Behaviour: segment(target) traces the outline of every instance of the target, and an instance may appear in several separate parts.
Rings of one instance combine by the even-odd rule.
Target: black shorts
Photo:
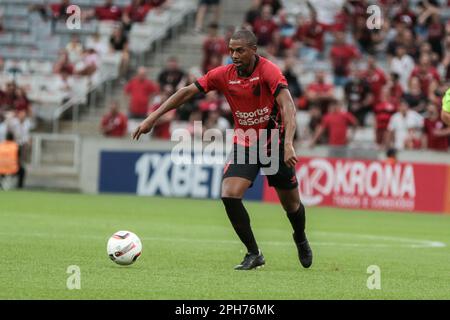
[[[278,169],[274,172],[267,172],[267,168],[271,166],[271,162],[267,163],[267,161],[262,161],[257,154],[257,152],[253,151],[253,158],[250,157],[250,150],[247,146],[243,151],[243,147],[237,147],[234,145],[224,168],[223,179],[230,177],[240,177],[249,180],[253,183],[261,168],[266,174],[269,186],[281,189],[285,189],[287,190],[297,188],[298,186],[295,169],[287,166],[284,161],[284,150],[283,145],[279,146],[278,156],[273,159],[278,162]],[[245,161],[243,164],[242,160],[242,153],[245,153]],[[238,156],[239,152],[241,156]]]

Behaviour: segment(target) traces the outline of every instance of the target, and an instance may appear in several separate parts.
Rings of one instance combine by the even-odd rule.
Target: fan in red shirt
[[[211,60],[213,60],[213,57],[217,56],[221,62],[223,56],[227,53],[227,45],[222,37],[218,36],[218,24],[214,22],[209,25],[209,33],[208,38],[204,40],[203,47],[203,72],[206,73],[213,68],[211,68],[211,64],[212,66]]]
[[[101,130],[105,136],[116,137],[124,137],[127,131],[127,126],[128,120],[125,114],[121,113],[119,110],[119,105],[117,102],[113,102],[108,113],[103,116],[101,124]]]
[[[64,19],[68,17],[67,8],[71,5],[70,0],[62,0],[58,3],[55,3],[50,5],[50,8],[52,12],[53,17],[57,19]]]
[[[170,131],[172,120],[174,120],[176,115],[176,110],[171,110],[163,115],[161,118],[159,118],[152,131],[152,136],[159,139],[170,140],[171,136],[171,131]],[[156,103],[149,108],[149,113],[153,112],[160,108],[163,103],[169,98],[168,90],[163,90],[158,97],[160,101]]]
[[[427,97],[429,93],[429,87],[432,81],[440,81],[440,76],[436,69],[431,64],[429,55],[425,54],[420,57],[419,65],[414,68],[409,78],[417,77],[419,79],[422,93]]]
[[[310,48],[315,48],[318,52],[322,52],[324,48],[324,40],[325,28],[317,20],[317,15],[315,11],[311,9],[310,14],[310,20],[304,23],[299,25],[295,35],[295,39],[302,42],[302,44]]]
[[[359,50],[353,45],[345,43],[345,33],[341,32],[337,32],[335,35],[335,42],[332,47],[330,51],[330,56],[332,63],[333,67],[333,71],[335,78],[335,85],[345,85],[346,80],[350,73],[350,65],[352,61],[360,57]]]
[[[325,78],[326,74],[324,71],[316,71],[316,81],[309,84],[306,90],[306,98],[309,106],[310,105],[314,104],[320,107],[323,114],[327,112],[328,104],[334,97],[334,86],[331,84],[325,82]]]
[[[357,125],[357,120],[351,113],[341,110],[341,106],[339,101],[333,100],[329,106],[329,111],[323,118],[321,124],[317,129],[311,142],[310,145],[312,148],[316,143],[316,142],[323,133],[327,130],[328,136],[328,144],[332,146],[344,146],[348,144],[347,134],[348,128]]]
[[[144,1],[140,0],[132,0],[131,4],[125,8],[124,13],[132,22],[142,22],[144,21],[147,14],[151,9],[151,6],[145,3]]]
[[[424,133],[426,134],[427,148],[438,151],[448,151],[449,145],[450,129],[440,118],[440,112],[439,107],[435,104],[429,103],[427,107],[428,115],[424,122]]]
[[[385,138],[390,118],[397,110],[397,106],[395,102],[395,98],[391,97],[391,91],[389,87],[385,87],[382,89],[381,96],[379,102],[375,104],[374,110],[376,119],[376,141],[378,145],[383,145],[386,140]]]
[[[297,246],[300,264],[307,269],[312,263],[312,252],[305,234],[305,209],[300,200],[295,169],[298,160],[293,145],[293,141],[296,128],[294,103],[287,87],[287,82],[280,69],[270,61],[257,55],[257,39],[253,32],[246,30],[239,30],[233,34],[229,43],[229,49],[233,64],[216,68],[212,70],[192,84],[179,90],[173,95],[156,111],[151,114],[139,126],[133,134],[133,139],[138,139],[141,135],[149,132],[161,116],[169,111],[179,107],[200,92],[219,91],[224,95],[232,111],[235,124],[235,136],[233,150],[224,169],[222,185],[222,201],[233,228],[246,247],[248,252],[241,263],[234,268],[238,270],[249,270],[265,265],[264,257],[257,244],[250,225],[250,218],[242,202],[244,194],[252,185],[260,170],[264,171],[267,165],[261,163],[261,157],[249,159],[250,152],[255,152],[255,145],[241,147],[237,144],[249,141],[238,139],[238,131],[246,133],[254,129],[258,130],[277,129],[280,134],[278,153],[274,153],[276,149],[272,144],[270,150],[271,164],[278,164],[276,173],[266,174],[269,186],[274,186],[294,230],[293,238]],[[261,146],[258,142],[259,152],[268,145]]]
[[[258,45],[262,46],[266,46],[271,42],[273,34],[278,28],[278,25],[274,22],[272,12],[272,7],[269,5],[264,5],[261,12],[261,17],[256,19],[253,26],[253,30],[258,39]]]
[[[159,91],[158,85],[152,81],[147,79],[146,75],[147,71],[143,66],[138,69],[138,74],[132,79],[129,81],[125,87],[125,92],[131,97],[129,110],[131,118],[145,118],[147,115],[148,107],[151,96]]]
[[[387,79],[383,70],[376,65],[376,61],[373,56],[369,56],[367,60],[367,70],[363,73],[363,77],[366,79],[370,86],[373,96],[373,104],[374,106],[380,101],[382,88],[387,83]]]
[[[122,12],[121,8],[116,5],[114,5],[114,1],[112,0],[105,0],[105,2],[103,6],[97,6],[95,9],[95,17],[99,20],[106,20],[117,21],[121,20]]]

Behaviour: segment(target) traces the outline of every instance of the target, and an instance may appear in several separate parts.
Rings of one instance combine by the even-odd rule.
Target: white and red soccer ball
[[[142,252],[142,245],[141,241],[137,235],[132,232],[128,231],[118,231],[111,236],[108,241],[107,246],[107,253],[111,260],[120,265],[131,265],[138,259]]]

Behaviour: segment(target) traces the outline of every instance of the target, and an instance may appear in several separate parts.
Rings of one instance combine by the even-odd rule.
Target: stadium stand
[[[61,48],[66,48],[74,35],[80,39],[81,46],[86,46],[88,39],[99,34],[99,41],[108,44],[109,38],[115,29],[120,27],[120,21],[98,20],[95,15],[89,18],[84,14],[104,4],[105,0],[84,0],[67,2],[81,7],[81,28],[70,29],[65,21],[54,17],[49,9],[58,3],[41,0],[23,0],[19,1],[1,0],[0,5],[2,31],[0,33],[0,55],[1,61],[0,88],[5,88],[7,83],[13,82],[26,89],[31,106],[33,121],[40,120],[52,123],[54,132],[59,132],[58,124],[63,115],[72,111],[75,120],[79,115],[80,107],[90,104],[98,104],[97,97],[107,94],[106,88],[120,76],[121,53],[111,51],[90,53],[86,52],[71,57],[70,86],[61,89],[62,75],[54,72],[53,65],[63,53]],[[133,22],[128,35],[130,51],[135,62],[144,63],[144,56],[156,46],[184,22],[186,17],[195,12],[194,1],[171,1],[171,5],[150,9],[143,22]],[[130,4],[130,0],[117,0],[113,4],[125,9]]]

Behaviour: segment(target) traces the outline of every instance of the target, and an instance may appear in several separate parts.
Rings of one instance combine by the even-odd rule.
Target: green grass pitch
[[[73,194],[38,192],[1,192],[0,197],[0,242],[1,246],[0,271],[0,299],[450,299],[450,216],[440,215],[353,211],[328,208],[308,208],[307,213],[307,231],[315,254],[312,269],[305,270],[299,265],[288,219],[279,205],[247,202],[255,234],[266,259],[266,268],[250,271],[234,271],[233,266],[240,262],[245,252],[229,223],[220,201],[158,198],[110,195],[97,196]],[[134,231],[143,241],[143,255],[133,266],[122,267],[111,262],[106,253],[106,243],[110,235],[119,230]],[[66,286],[69,265],[78,265],[81,271],[81,290],[69,290]],[[366,269],[371,265],[378,265],[381,271],[381,289],[369,290],[366,285],[369,274]]]

